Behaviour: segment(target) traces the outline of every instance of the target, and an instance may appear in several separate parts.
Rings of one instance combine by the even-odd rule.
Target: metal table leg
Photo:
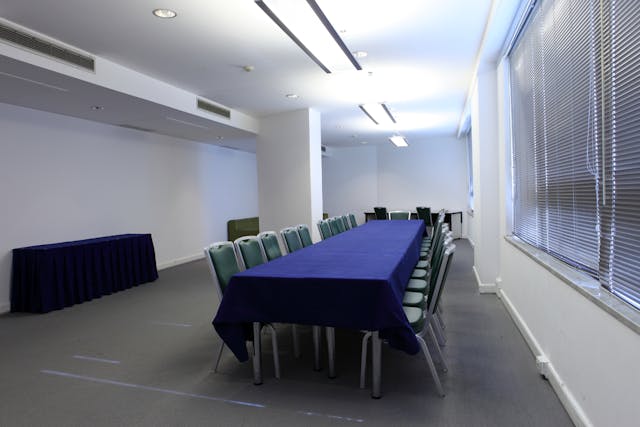
[[[313,341],[314,349],[314,371],[321,371],[320,360],[320,353],[321,331],[321,326],[312,326]]]
[[[326,327],[327,346],[329,370],[328,375],[329,378],[332,379],[336,378],[335,367],[335,329],[332,327]]]
[[[378,331],[373,331],[372,336],[372,389],[371,398],[377,399],[381,398],[381,342]]]
[[[255,385],[259,385],[263,383],[262,379],[261,364],[261,326],[260,322],[253,322],[253,361],[254,383]]]

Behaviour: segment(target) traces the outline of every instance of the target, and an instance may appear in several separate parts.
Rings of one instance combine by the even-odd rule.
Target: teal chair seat
[[[421,260],[416,264],[416,268],[420,269],[424,269],[426,270],[430,268],[430,264],[429,261],[425,260]]]
[[[415,333],[419,333],[423,330],[425,322],[425,318],[423,310],[419,308],[415,307],[403,307],[403,310],[406,316],[408,321],[412,328]]]
[[[402,301],[403,306],[412,307],[416,307],[422,309],[424,309],[426,301],[423,293],[420,292],[406,291],[403,297],[403,303]]]
[[[407,285],[406,290],[407,291],[420,292],[424,294],[428,291],[428,283],[426,280],[418,279],[410,279]]]
[[[413,270],[411,278],[414,279],[425,279],[427,275],[427,271],[423,269],[417,268]]]

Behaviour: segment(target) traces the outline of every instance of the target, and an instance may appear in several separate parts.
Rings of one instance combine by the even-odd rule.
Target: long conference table
[[[236,357],[242,362],[250,359],[245,342],[259,336],[261,323],[292,323],[372,331],[372,397],[381,398],[381,339],[388,341],[388,345],[414,355],[419,351],[419,344],[402,308],[404,291],[418,258],[424,227],[424,221],[405,221],[373,221],[282,257],[234,275],[230,281],[213,322],[215,329]],[[255,339],[253,355],[254,383],[262,383],[260,349],[260,339]],[[333,359],[330,353],[330,364]]]

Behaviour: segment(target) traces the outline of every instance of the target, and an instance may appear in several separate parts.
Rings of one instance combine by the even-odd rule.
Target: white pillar
[[[499,272],[500,252],[500,220],[501,210],[500,185],[499,138],[498,126],[497,75],[495,70],[489,70],[478,75],[472,99],[471,114],[472,122],[474,210],[473,226],[474,256],[474,269],[481,294],[496,292]]]
[[[259,207],[260,230],[264,231],[271,230],[278,231],[284,227],[305,224],[309,226],[314,241],[320,241],[316,224],[322,217],[322,174],[320,112],[308,109],[279,114],[261,119],[260,130],[257,140],[257,152]]]

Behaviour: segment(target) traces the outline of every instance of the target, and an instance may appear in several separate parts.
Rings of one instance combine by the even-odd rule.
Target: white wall
[[[226,240],[226,220],[257,215],[257,179],[255,154],[242,152],[13,106],[0,103],[0,197],[2,201],[0,233],[0,311],[8,309],[10,291],[11,249],[16,247],[124,233],[152,233],[159,267],[197,256],[206,244],[218,240]]]
[[[331,147],[331,155],[322,159],[323,169],[323,183],[324,211],[331,216],[341,215],[352,213],[356,216],[357,221],[360,225],[365,222],[364,211],[370,211],[377,204],[378,190],[377,167],[377,150],[375,146],[340,148]]]
[[[260,125],[261,130],[257,142],[258,181],[260,229],[278,231],[285,227],[301,224],[309,225],[314,241],[320,240],[318,232],[314,224],[322,218],[322,182],[320,128],[320,113],[309,108],[262,118]]]
[[[378,203],[382,206],[386,206],[389,210],[404,209],[415,211],[416,206],[428,206],[436,210],[443,209],[466,212],[468,204],[468,181],[466,140],[452,137],[436,137],[421,141],[409,141],[409,147],[397,148],[390,144],[378,146]]]
[[[500,207],[499,186],[499,152],[497,75],[495,70],[487,70],[478,75],[473,93],[471,107],[473,170],[474,208],[473,224],[474,260],[474,271],[478,280],[479,289],[482,293],[496,292],[496,282],[499,270]]]
[[[635,426],[638,422],[637,386],[640,382],[640,370],[636,368],[640,356],[640,338],[636,333],[502,238],[510,229],[510,143],[506,88],[508,74],[503,63],[498,69],[494,92],[483,90],[479,92],[477,112],[496,108],[496,96],[499,116],[494,125],[500,145],[491,156],[480,154],[475,160],[480,174],[498,170],[499,188],[498,198],[500,235],[493,239],[475,239],[476,251],[494,251],[493,247],[498,244],[499,264],[499,295],[532,349],[531,364],[535,363],[533,356],[544,356],[550,361],[549,380],[576,425],[611,426]],[[495,215],[495,206],[475,203],[476,216]],[[474,228],[482,226],[479,222],[474,222]],[[482,231],[475,229],[474,236]],[[483,142],[474,139],[474,144]]]
[[[441,136],[422,141],[409,141],[409,147],[397,148],[390,144],[378,146],[369,146],[346,148],[331,148],[331,156],[323,159],[324,209],[330,216],[352,212],[357,216],[358,222],[364,221],[363,211],[373,212],[373,206],[385,206],[390,210],[405,209],[415,211],[416,206],[428,206],[435,210],[444,209],[463,212],[463,235],[465,228],[468,193],[467,149],[465,139]]]

